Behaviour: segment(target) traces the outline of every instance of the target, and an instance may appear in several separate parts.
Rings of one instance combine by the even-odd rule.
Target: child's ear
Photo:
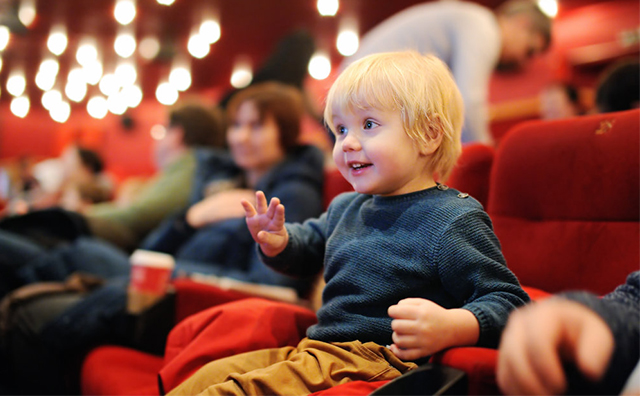
[[[434,153],[442,143],[443,135],[443,131],[442,124],[439,118],[434,118],[425,129],[424,134],[424,140],[420,144],[419,150],[421,155],[430,155]]]

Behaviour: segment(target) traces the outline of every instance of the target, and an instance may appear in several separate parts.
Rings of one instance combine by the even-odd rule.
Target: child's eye
[[[370,119],[366,119],[364,123],[364,129],[372,129],[380,125],[374,121]]]
[[[346,127],[342,125],[338,125],[336,128],[336,134],[338,135],[342,135],[347,133],[347,129]]]

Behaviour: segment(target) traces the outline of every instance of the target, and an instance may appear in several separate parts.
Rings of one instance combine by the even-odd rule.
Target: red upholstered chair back
[[[488,200],[490,177],[491,168],[494,160],[495,150],[493,147],[478,143],[474,143],[463,146],[462,152],[446,184],[462,192],[466,192],[476,199],[486,208]]]
[[[349,182],[345,179],[337,168],[333,167],[329,167],[325,169],[324,178],[324,196],[323,198],[325,210],[329,205],[334,197],[344,192],[353,191],[353,188]]]
[[[585,289],[603,295],[625,281],[626,275],[639,267],[640,257],[639,207],[640,203],[639,184],[640,110],[587,116],[555,121],[534,121],[521,124],[508,134],[497,149],[491,176],[488,210],[501,243],[508,265],[518,277],[523,285],[536,287],[549,292],[557,292],[570,289]]]

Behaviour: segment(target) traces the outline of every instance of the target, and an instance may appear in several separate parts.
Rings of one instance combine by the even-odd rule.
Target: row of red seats
[[[467,146],[448,184],[469,193],[483,203],[491,217],[508,264],[533,299],[543,298],[552,293],[581,288],[603,295],[625,281],[627,274],[637,269],[640,259],[640,159],[640,110],[552,121],[532,121],[518,125],[507,134],[496,150],[482,145]],[[316,317],[311,310],[294,305],[247,298],[242,293],[232,292],[223,293],[208,286],[184,280],[176,282],[178,319],[188,318],[171,332],[164,358],[121,347],[105,346],[92,351],[85,360],[82,373],[82,394],[123,395],[127,394],[154,395],[159,393],[157,378],[160,371],[162,385],[169,389],[209,360],[255,348],[272,347],[296,343]],[[468,375],[468,394],[499,394],[495,381],[496,350],[469,347],[451,349],[433,356],[432,362],[461,369]],[[343,385],[321,394],[367,394],[383,384],[355,382]],[[202,311],[205,307],[239,299],[238,301]]]

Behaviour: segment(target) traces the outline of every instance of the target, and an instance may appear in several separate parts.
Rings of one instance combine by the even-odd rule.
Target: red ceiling
[[[396,12],[421,0],[342,0],[337,17],[321,17],[316,10],[316,0],[176,0],[172,6],[162,6],[154,0],[137,0],[136,35],[138,40],[148,33],[156,33],[162,38],[164,53],[170,54],[185,50],[188,35],[205,7],[218,7],[222,29],[222,38],[211,47],[211,52],[204,59],[192,59],[192,91],[220,88],[225,91],[229,86],[229,80],[234,59],[239,55],[248,55],[255,67],[260,65],[281,38],[298,28],[305,28],[315,37],[316,45],[330,47],[332,60],[336,63],[341,59],[334,45],[340,18],[350,15],[358,20],[361,35],[382,20]],[[36,0],[37,18],[28,30],[14,34],[6,50],[2,53],[3,65],[0,75],[0,83],[3,91],[8,73],[16,66],[24,65],[32,103],[38,103],[41,93],[33,82],[36,71],[46,49],[46,41],[52,24],[63,21],[67,26],[70,41],[66,51],[60,58],[61,68],[59,76],[66,75],[74,56],[80,37],[87,34],[96,36],[107,54],[113,53],[112,46],[118,25],[113,16],[115,0]],[[152,96],[160,79],[165,78],[170,68],[170,61],[168,56],[159,58],[151,62],[138,58],[139,76],[146,97]],[[19,1],[15,0],[0,0],[0,17],[6,21],[10,19],[10,10]],[[504,0],[479,0],[475,2],[493,8]],[[0,101],[6,101],[10,95],[3,93]],[[586,3],[583,1],[569,0],[569,3]]]

